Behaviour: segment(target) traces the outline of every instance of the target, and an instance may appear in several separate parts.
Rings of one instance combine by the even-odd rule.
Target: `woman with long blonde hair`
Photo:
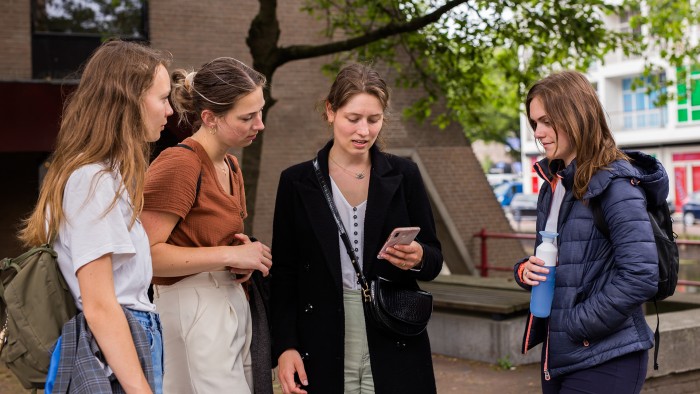
[[[149,153],[149,143],[158,140],[172,109],[169,103],[170,83],[166,67],[170,60],[159,52],[139,44],[119,41],[108,41],[98,48],[85,65],[77,88],[65,105],[55,151],[41,189],[37,205],[20,232],[20,238],[27,245],[52,244],[57,254],[59,267],[108,365],[125,391],[143,393],[160,392],[162,347],[158,317],[146,293],[152,277],[150,249],[147,236],[138,218],[143,206],[143,188]],[[137,359],[137,353],[122,305],[145,327],[151,342],[155,387],[150,386]]]

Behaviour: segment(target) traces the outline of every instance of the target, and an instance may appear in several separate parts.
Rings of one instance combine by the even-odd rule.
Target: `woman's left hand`
[[[423,256],[423,247],[417,242],[412,240],[411,244],[405,245],[398,244],[392,247],[387,248],[386,252],[380,256],[398,268],[404,270],[409,270],[420,266]]]
[[[239,269],[234,267],[230,267],[229,271],[236,276],[235,282],[238,283],[243,283],[249,280],[251,277],[254,270]]]

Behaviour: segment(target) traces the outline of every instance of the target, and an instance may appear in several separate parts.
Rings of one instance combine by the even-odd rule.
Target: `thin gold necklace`
[[[225,162],[224,168],[220,167],[219,167],[215,165],[216,168],[220,170],[225,174],[229,171],[227,171],[228,169],[228,164],[227,166]]]
[[[348,174],[359,180],[361,180],[365,178],[365,171],[358,172],[356,173],[348,170],[335,161],[332,156],[329,155],[329,159],[337,166],[342,170]]]

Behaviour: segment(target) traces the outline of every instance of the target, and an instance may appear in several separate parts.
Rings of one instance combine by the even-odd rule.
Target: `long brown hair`
[[[551,74],[533,85],[528,92],[526,100],[526,108],[528,120],[534,131],[535,124],[530,118],[530,105],[533,98],[538,98],[542,103],[556,133],[565,133],[568,137],[576,154],[576,173],[574,177],[573,193],[577,199],[581,199],[587,190],[591,178],[598,170],[603,169],[617,159],[630,160],[616,145],[612,134],[608,126],[605,113],[595,91],[590,83],[584,75],[575,71],[562,71]]]
[[[53,241],[64,218],[63,207],[64,189],[71,174],[82,166],[95,163],[105,163],[108,171],[120,172],[121,178],[120,188],[108,210],[114,208],[122,192],[127,192],[133,207],[131,227],[143,208],[143,192],[145,173],[148,164],[149,150],[143,113],[142,99],[144,94],[152,85],[159,65],[169,66],[169,58],[160,52],[140,44],[116,40],[106,42],[99,47],[85,64],[78,87],[66,101],[54,152],[33,213],[24,222],[18,237],[27,245],[37,245]]]
[[[347,66],[340,70],[333,83],[326,98],[322,101],[321,110],[323,119],[328,121],[326,110],[326,106],[329,106],[332,111],[336,112],[348,102],[354,96],[361,93],[365,93],[376,97],[379,101],[384,112],[385,123],[388,116],[388,109],[390,102],[390,92],[386,82],[375,69],[365,64],[355,63]],[[377,139],[376,143],[381,150],[383,148],[384,142],[380,134]]]
[[[384,111],[386,111],[389,104],[389,90],[386,83],[376,70],[369,66],[364,64],[350,64],[339,71],[324,102],[328,104],[333,112],[337,112],[344,105],[354,96],[361,93],[366,93],[376,97],[380,102]],[[327,116],[325,112],[325,104],[324,106],[323,116],[327,121]]]

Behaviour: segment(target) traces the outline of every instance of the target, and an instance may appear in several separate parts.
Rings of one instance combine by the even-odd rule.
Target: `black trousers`
[[[544,373],[541,377],[543,394],[606,394],[610,393],[621,394],[636,394],[640,393],[646,377],[648,361],[648,350],[644,350],[617,357],[599,365],[554,378],[548,381],[544,380]]]

